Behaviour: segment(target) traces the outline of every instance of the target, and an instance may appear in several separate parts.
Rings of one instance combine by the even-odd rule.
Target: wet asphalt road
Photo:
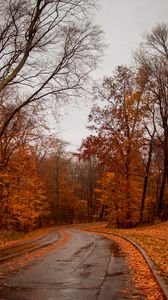
[[[0,299],[17,300],[103,300],[114,300],[131,299],[135,291],[134,287],[131,281],[131,277],[124,257],[116,243],[96,235],[78,230],[73,229],[69,229],[71,237],[69,241],[60,249],[49,252],[44,256],[23,268],[15,274],[8,275],[7,280],[9,287],[5,287],[1,283],[0,290]]]

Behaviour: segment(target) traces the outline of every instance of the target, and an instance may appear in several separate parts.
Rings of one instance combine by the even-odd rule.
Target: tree
[[[0,174],[3,180],[2,199],[1,197],[0,210],[1,219],[0,226],[1,228],[5,227],[5,228],[18,230],[23,231],[27,231],[33,228],[38,226],[42,218],[46,216],[49,212],[48,210],[49,208],[46,202],[45,188],[43,180],[40,177],[38,173],[38,162],[36,159],[36,155],[33,147],[27,145],[23,145],[18,147],[10,160],[6,169],[2,172]]]
[[[160,188],[160,193],[158,209],[158,218],[163,214],[164,206],[164,197],[166,185],[166,181],[168,180],[168,103],[167,99],[168,87],[168,30],[168,24],[162,24],[154,27],[150,33],[146,35],[144,41],[141,46],[135,57],[138,63],[138,67],[144,70],[148,75],[148,80],[147,84],[148,94],[150,93],[149,102],[152,101],[156,111],[155,118],[155,124],[158,138],[163,146],[164,158],[164,163],[161,190]]]
[[[96,200],[95,193],[97,174],[97,161],[95,156],[93,155],[88,155],[87,159],[86,159],[84,164],[85,166],[86,177],[86,181],[85,183],[87,186],[87,195],[86,193],[87,206],[88,222],[92,222],[96,215]]]
[[[0,141],[0,167],[3,168],[7,167],[8,162],[10,158],[20,145],[27,144],[33,144],[35,147],[35,144],[39,143],[40,139],[42,135],[41,132],[45,133],[46,132],[48,133],[46,124],[43,117],[42,118],[43,112],[43,108],[40,104],[35,107],[29,107],[17,113],[10,123],[10,124],[4,133]],[[14,104],[8,104],[6,107],[2,105],[0,108],[0,125],[6,120],[13,109]],[[8,96],[6,93],[1,100],[8,102],[9,98],[13,97],[13,101],[17,104],[21,103],[20,102],[19,95],[12,90],[8,92]]]
[[[42,100],[46,102],[50,99],[55,99],[57,103],[68,97],[72,96],[82,90],[90,72],[96,65],[99,52],[97,49],[101,49],[101,32],[96,26],[92,25],[89,17],[90,13],[94,7],[94,1],[90,0],[71,0],[67,1],[61,0],[28,0],[24,1],[20,0],[9,0],[1,2],[0,47],[0,57],[1,61],[0,70],[0,90],[1,94],[9,85],[18,86],[22,91],[22,100],[20,104],[15,104],[10,113],[1,125],[0,134],[1,139],[8,125],[16,114],[24,107]]]
[[[42,136],[41,132],[48,132],[44,120],[41,116],[43,112],[41,105],[40,104],[36,107],[29,107],[17,113],[10,123],[0,141],[0,227],[12,228],[18,230],[29,230],[41,224],[42,225],[47,213],[48,206],[46,205],[45,188],[43,181],[39,174],[40,152],[37,148],[37,144],[40,144]],[[14,89],[8,88],[2,97],[0,97],[0,122],[5,119],[13,108],[13,103],[5,106],[4,103],[10,101],[9,98],[13,97],[14,103],[20,103],[19,95],[12,90]],[[37,111],[41,113],[37,116]]]
[[[154,142],[154,140],[156,129],[154,125],[153,131],[154,132],[150,133],[150,129],[148,128],[147,128],[149,136],[150,136],[150,140],[148,144],[149,144],[148,148],[147,162],[143,165],[145,165],[145,172],[143,188],[142,196],[141,200],[140,213],[140,223],[143,223],[144,211],[146,199],[147,190],[148,186],[148,182],[149,178],[150,170],[152,159],[153,148]]]
[[[75,182],[77,183],[76,192],[77,195],[79,199],[80,207],[79,219],[84,222],[89,221],[87,222],[92,222],[95,218],[97,214],[97,206],[95,194],[95,187],[97,175],[97,165],[95,157],[91,156],[84,160],[80,152],[74,154],[74,158],[73,169]]]
[[[78,196],[77,189],[78,189],[77,184],[78,184],[74,174],[73,155],[69,154],[65,151],[65,147],[66,143],[58,139],[55,139],[55,146],[52,151],[52,152],[47,155],[43,161],[41,167],[41,174],[44,179],[46,188],[47,199],[50,209],[49,219],[49,223],[59,224],[64,223],[72,223],[80,219],[79,212],[80,200]]]
[[[139,149],[143,141],[143,130],[140,124],[142,114],[144,113],[144,105],[142,99],[145,82],[141,87],[138,82],[136,76],[132,71],[125,67],[118,67],[113,77],[105,79],[102,85],[97,87],[98,92],[97,93],[96,98],[105,102],[105,106],[94,106],[89,117],[91,123],[90,129],[97,133],[95,136],[91,136],[86,139],[83,144],[83,153],[84,157],[90,154],[94,154],[98,157],[99,161],[104,168],[103,172],[111,172],[115,174],[114,178],[118,181],[118,193],[123,193],[121,197],[116,198],[119,202],[122,197],[122,205],[125,216],[123,219],[123,226],[131,226],[132,224],[137,222],[137,212],[139,209],[139,191],[142,181],[139,177],[138,173],[142,172],[142,167]]]
[[[102,85],[97,85],[94,89],[94,99],[99,103],[93,107],[89,116],[90,125],[89,127],[93,134],[83,141],[82,148],[82,156],[86,158],[90,155],[96,155],[102,175],[99,181],[99,193],[101,194],[100,201],[106,198],[106,206],[109,201],[108,212],[112,206],[111,210],[112,218],[116,209],[115,202],[122,213],[117,215],[116,221],[118,225],[126,227],[134,225],[139,222],[146,221],[152,222],[156,215],[156,205],[158,205],[158,217],[166,219],[168,210],[167,199],[168,159],[168,104],[167,100],[168,88],[168,29],[167,25],[163,24],[155,27],[150,33],[146,35],[145,39],[136,55],[137,67],[133,73],[129,68],[119,67],[113,77],[104,78]],[[110,178],[109,174],[114,174]]]
[[[141,116],[141,128],[143,128],[143,140],[144,146],[142,143],[140,151],[142,159],[144,172],[143,170],[144,176],[143,174],[144,179],[142,195],[141,199],[140,212],[140,216],[139,220],[142,224],[144,220],[144,211],[146,202],[146,198],[148,194],[148,184],[151,172],[152,172],[152,160],[154,144],[156,139],[156,124],[155,119],[156,111],[155,104],[153,103],[151,94],[147,87],[148,79],[148,73],[147,71],[143,69],[139,69],[138,72],[139,73],[138,78],[138,83],[143,86],[143,100],[144,110],[142,115]],[[144,82],[145,82],[145,86],[144,86]]]

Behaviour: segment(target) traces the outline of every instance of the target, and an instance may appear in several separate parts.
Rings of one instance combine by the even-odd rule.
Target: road
[[[49,252],[24,268],[22,268],[15,274],[8,274],[6,279],[8,283],[8,288],[1,284],[0,289],[0,299],[15,300],[113,300],[132,299],[132,296],[136,294],[135,289],[131,280],[131,276],[124,256],[116,243],[94,234],[75,229],[69,229],[71,238],[62,248],[53,250]]]

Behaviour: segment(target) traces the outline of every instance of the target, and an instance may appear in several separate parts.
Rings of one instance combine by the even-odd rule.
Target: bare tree
[[[38,101],[52,99],[61,100],[71,96],[83,89],[90,72],[95,67],[101,48],[101,31],[90,22],[90,13],[95,5],[94,0],[11,0],[7,0],[0,3],[1,9],[0,34],[0,94],[10,85],[18,86],[23,91],[22,102],[13,109],[6,120],[0,124],[0,138],[3,135],[8,125],[14,116],[25,106]]]
[[[164,158],[163,178],[160,192],[158,212],[158,216],[160,217],[163,211],[164,203],[163,204],[164,197],[164,193],[166,185],[166,176],[168,178],[168,24],[161,24],[153,28],[151,32],[145,36],[145,39],[136,55],[136,59],[138,64],[141,68],[145,69],[148,74],[148,82],[146,88],[150,94],[149,102],[151,99],[151,95],[154,104],[156,113],[155,116],[155,122],[157,130],[158,137],[163,146]]]
[[[145,135],[148,135],[148,139],[147,137],[148,143],[147,141],[148,146],[148,150],[147,155],[146,162],[144,166],[145,171],[143,187],[142,195],[141,199],[140,212],[140,223],[143,223],[145,203],[146,202],[146,198],[148,187],[149,178],[151,165],[152,163],[152,158],[154,141],[156,130],[156,128],[154,122],[154,116],[155,112],[153,111],[151,111],[151,117],[153,122],[149,124],[149,117],[146,125],[146,123],[144,120],[143,125],[145,127],[146,131]]]

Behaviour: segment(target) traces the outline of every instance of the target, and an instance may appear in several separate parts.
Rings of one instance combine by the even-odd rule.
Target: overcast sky
[[[95,74],[96,77],[100,78],[104,76],[109,75],[113,72],[116,66],[122,64],[130,66],[132,61],[133,52],[142,40],[143,34],[146,32],[150,32],[152,27],[159,23],[168,22],[168,0],[99,0],[101,7],[98,13],[94,17],[96,21],[102,28],[104,32],[104,40],[107,45],[105,53],[100,65]],[[67,150],[75,151],[80,146],[82,139],[86,137],[89,133],[86,128],[88,115],[90,111],[90,105],[81,104],[78,106],[74,104],[67,107],[60,123],[57,127],[57,132],[59,132],[59,137],[69,142],[70,144]]]

